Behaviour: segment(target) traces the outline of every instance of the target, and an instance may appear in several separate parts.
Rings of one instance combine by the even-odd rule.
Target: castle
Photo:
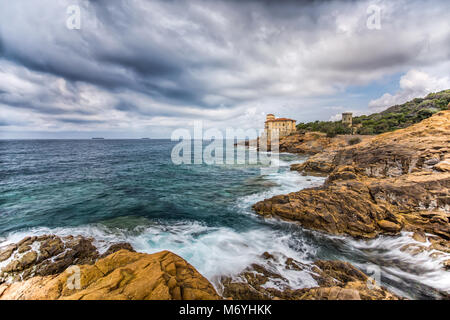
[[[268,114],[266,117],[264,132],[265,137],[267,137],[267,140],[270,144],[271,137],[276,136],[279,138],[286,136],[296,131],[296,120],[285,118],[275,118],[275,114]]]

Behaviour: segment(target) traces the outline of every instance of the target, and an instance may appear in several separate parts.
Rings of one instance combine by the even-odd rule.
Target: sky
[[[204,128],[263,129],[266,113],[295,119],[299,122],[319,120],[339,120],[342,112],[352,112],[356,115],[369,114],[432,92],[450,88],[450,1],[341,1],[163,0],[39,0],[0,0],[0,139],[88,138],[101,136],[107,138],[169,138],[176,129],[189,128],[197,121],[202,121]]]

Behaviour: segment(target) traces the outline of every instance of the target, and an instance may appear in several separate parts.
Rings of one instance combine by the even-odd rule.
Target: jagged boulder
[[[390,292],[386,289],[378,286],[375,281],[349,263],[340,261],[331,261],[319,260],[310,266],[290,258],[286,258],[284,263],[286,269],[308,272],[316,281],[318,286],[310,288],[297,289],[293,289],[287,286],[283,289],[267,286],[268,282],[275,283],[280,283],[279,288],[288,282],[283,276],[259,264],[252,264],[235,278],[224,277],[220,280],[223,286],[223,296],[227,298],[251,300],[255,299],[260,300],[281,299],[288,300],[397,300],[401,298]],[[265,253],[265,259],[270,260],[274,259],[272,255]]]
[[[433,233],[446,239],[450,239],[450,233],[449,214],[445,212],[450,203],[450,174],[414,174],[407,177],[385,179],[381,181],[371,178],[355,179],[354,174],[351,170],[348,174],[339,173],[340,176],[345,175],[351,179],[342,181],[334,176],[330,176],[332,181],[321,187],[306,189],[286,195],[280,195],[256,203],[253,207],[256,212],[266,217],[277,217],[299,223],[304,227],[339,235],[346,234],[360,238],[372,238],[381,233],[395,234],[403,229]]]
[[[188,263],[178,256],[168,251],[164,251],[153,254],[137,253],[122,249],[90,265],[80,265],[75,268],[70,268],[58,275],[43,276],[36,276],[24,281],[0,285],[0,299],[47,300],[160,300],[185,299],[189,300],[196,299],[202,300],[213,299],[220,299],[211,283],[199,273]]]
[[[35,276],[44,276],[57,274],[62,272],[70,266],[78,264],[93,264],[100,256],[98,250],[93,244],[93,239],[80,236],[75,236],[60,237],[53,235],[44,235],[24,238],[16,244],[12,244],[0,249],[0,261],[5,265],[0,271],[0,284],[6,281],[12,281],[25,280]],[[121,243],[119,244],[113,244],[107,251],[107,255],[124,248],[133,251],[131,245],[127,243]]]

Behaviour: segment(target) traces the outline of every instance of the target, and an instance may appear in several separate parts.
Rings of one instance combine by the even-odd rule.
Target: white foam
[[[379,265],[382,273],[382,277],[391,278],[397,281],[399,277],[404,281],[408,279],[416,282],[421,283],[445,292],[450,292],[450,273],[444,270],[442,262],[450,258],[450,254],[441,252],[436,256],[437,250],[425,250],[418,253],[414,253],[401,249],[407,245],[424,246],[429,247],[429,242],[424,243],[416,241],[411,237],[412,233],[408,232],[402,232],[401,235],[395,237],[387,236],[380,236],[376,239],[364,241],[346,238],[345,241],[349,247],[358,249],[366,255],[368,259]],[[363,271],[368,264],[359,264]]]
[[[172,225],[153,225],[140,228],[139,233],[134,230],[125,230],[117,228],[110,228],[100,225],[90,225],[71,228],[37,228],[26,231],[11,233],[1,245],[16,242],[31,234],[35,235],[54,234],[59,236],[78,235],[95,238],[94,244],[98,247],[101,252],[105,251],[111,243],[123,241],[129,242],[138,252],[152,253],[167,250],[179,255],[193,265],[198,271],[217,285],[217,279],[221,276],[234,276],[253,263],[267,264],[265,260],[261,258],[262,253],[269,251],[279,257],[279,263],[272,263],[268,268],[281,273],[288,279],[287,286],[297,288],[316,285],[315,281],[307,274],[291,270],[284,270],[283,263],[283,257],[291,257],[299,261],[307,262],[304,254],[289,247],[290,235],[282,234],[278,231],[267,229],[257,229],[241,233],[228,228],[213,228],[194,222],[180,222]],[[309,248],[303,252],[311,252],[314,248]]]
[[[296,159],[289,161],[280,160],[279,165],[280,167],[277,172],[273,172],[266,175],[263,177],[268,181],[273,182],[275,185],[268,190],[250,195],[238,198],[237,203],[237,207],[241,209],[242,212],[248,213],[251,206],[257,202],[274,196],[298,191],[302,189],[313,187],[317,187],[323,184],[325,177],[304,176],[296,171],[289,171],[289,165],[296,163],[301,163],[303,160]]]

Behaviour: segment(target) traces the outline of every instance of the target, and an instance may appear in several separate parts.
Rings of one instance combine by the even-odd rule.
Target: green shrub
[[[372,126],[368,126],[364,127],[365,126],[358,128],[357,133],[363,135],[371,135],[375,134],[375,131],[373,127]]]
[[[333,138],[337,135],[335,131],[330,130],[326,132],[326,137]]]
[[[365,115],[353,118],[353,123],[360,126],[357,131],[358,134],[367,135],[377,134],[407,127],[431,116],[437,111],[446,109],[450,101],[450,90],[445,90],[437,93],[431,93],[424,98],[417,98],[405,103],[401,105],[396,105],[389,108],[382,112],[369,115]],[[300,132],[315,131],[326,133],[328,137],[333,137],[339,134],[347,134],[351,133],[351,129],[342,125],[341,121],[316,121],[307,123],[298,123],[297,128]]]
[[[355,137],[355,138],[350,139],[348,142],[349,145],[353,145],[357,144],[361,142],[361,139],[359,137]]]

